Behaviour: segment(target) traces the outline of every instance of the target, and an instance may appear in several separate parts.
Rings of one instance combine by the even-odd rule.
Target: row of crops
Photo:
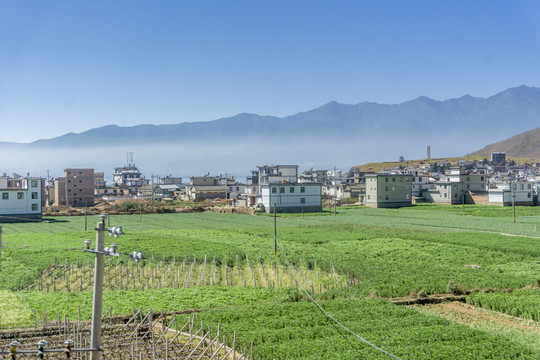
[[[186,258],[179,261],[165,262],[156,262],[128,263],[109,261],[104,268],[104,289],[113,290],[122,290],[174,288],[187,288],[197,286],[215,286],[254,287],[260,286],[269,288],[294,287],[302,287],[309,288],[313,294],[320,294],[326,291],[340,289],[346,286],[356,284],[357,280],[348,274],[348,278],[336,272],[334,268],[328,273],[314,264],[309,268],[302,263],[288,267],[275,263],[264,262],[261,258],[254,263],[247,257],[241,260],[238,256],[232,259],[225,258],[223,264],[220,260],[204,258],[200,263],[196,258]],[[75,292],[89,291],[93,290],[94,268],[92,264],[83,265],[79,262],[72,264],[66,261],[62,264],[54,264],[41,273],[37,281],[32,284],[18,286],[18,289],[37,290],[47,292],[56,291]],[[291,272],[291,268],[303,274],[296,279]]]
[[[467,297],[467,302],[476,306],[504,313],[509,315],[540,322],[540,289],[523,290],[515,290],[511,292],[490,292],[486,293],[482,292],[474,293]]]

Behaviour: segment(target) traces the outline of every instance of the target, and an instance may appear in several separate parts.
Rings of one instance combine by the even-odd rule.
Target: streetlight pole
[[[104,266],[104,254],[105,232],[106,231],[105,224],[106,215],[100,215],[101,221],[97,223],[96,234],[96,251],[94,283],[93,303],[91,337],[91,346],[92,350],[90,360],[101,360],[101,348],[102,306],[103,288]]]

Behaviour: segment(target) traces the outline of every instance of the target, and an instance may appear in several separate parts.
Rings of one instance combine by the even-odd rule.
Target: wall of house
[[[386,208],[409,206],[412,205],[412,175],[392,175],[394,174],[384,175],[379,174],[366,177],[366,205],[368,206]]]
[[[276,212],[315,212],[322,211],[321,184],[296,183],[298,184],[285,183],[287,184],[265,185],[261,186],[262,205],[263,204],[267,213],[273,212],[273,206],[276,205]]]
[[[38,178],[29,178],[24,181],[24,187],[17,189],[0,189],[0,222],[16,221],[18,219],[41,219],[42,215],[42,186],[43,182]]]
[[[508,189],[494,189],[489,191],[489,195],[488,196],[490,205],[491,204],[503,206],[512,206],[512,192]],[[531,190],[529,190],[526,188],[521,190],[518,185],[518,189],[514,190],[515,200],[515,205],[522,206],[530,206],[534,205],[534,195]]]
[[[94,173],[94,169],[76,169],[73,168],[64,170],[64,177],[56,178],[55,185],[55,205],[66,205],[66,195],[67,197],[67,201],[70,206],[80,207],[85,206],[92,206],[94,203],[95,190]]]

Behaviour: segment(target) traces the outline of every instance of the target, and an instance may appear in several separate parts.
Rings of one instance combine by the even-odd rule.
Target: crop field
[[[331,354],[338,358],[388,358],[386,354],[366,344],[361,338],[402,359],[458,358],[463,359],[540,359],[540,341],[525,342],[482,327],[474,327],[416,308],[393,304],[385,299],[401,297],[426,297],[437,294],[467,294],[468,305],[511,315],[537,323],[540,304],[540,208],[517,208],[517,223],[513,222],[511,209],[488,206],[459,206],[419,205],[401,209],[339,208],[335,216],[332,211],[313,214],[281,214],[277,220],[278,256],[274,256],[273,218],[265,214],[259,216],[209,213],[155,214],[110,216],[106,221],[108,227],[122,225],[125,235],[106,239],[107,244],[118,242],[120,257],[106,258],[104,307],[116,315],[132,313],[136,309],[160,311],[199,311],[197,318],[215,327],[218,322],[228,337],[236,330],[238,343],[247,348],[253,342],[256,359],[326,359]],[[92,299],[93,255],[82,251],[84,238],[94,241],[97,216],[85,217],[47,217],[46,222],[2,224],[3,242],[0,264],[0,327],[33,326],[52,318],[89,319]],[[356,334],[346,331],[312,303],[310,296],[332,316]],[[147,259],[133,264],[126,254],[140,250]],[[523,330],[531,337],[540,337],[536,331]]]

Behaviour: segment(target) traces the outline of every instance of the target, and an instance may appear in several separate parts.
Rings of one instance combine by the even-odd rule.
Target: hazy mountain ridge
[[[540,88],[520,86],[504,91],[488,98],[473,97],[469,95],[442,101],[434,100],[424,96],[399,104],[380,104],[369,102],[364,102],[353,105],[340,103],[333,101],[315,109],[280,118],[278,117],[244,113],[229,117],[206,122],[190,122],[166,125],[152,125],[148,124],[129,127],[110,125],[89,130],[78,134],[70,133],[55,138],[39,140],[29,145],[33,146],[87,146],[107,144],[118,142],[125,144],[147,144],[169,142],[237,140],[244,138],[265,137],[277,138],[284,137],[289,138],[343,136],[412,136],[424,138],[437,137],[442,131],[449,136],[454,135],[464,137],[465,133],[471,134],[476,132],[476,138],[489,142],[522,132],[540,126]]]
[[[72,133],[27,144],[0,143],[0,149],[13,156],[5,156],[0,163],[0,172],[30,173],[41,176],[47,172],[60,177],[64,168],[86,167],[109,173],[116,167],[125,164],[126,153],[133,153],[136,164],[150,177],[151,173],[186,175],[226,172],[242,176],[256,165],[275,163],[297,164],[302,168],[329,169],[335,167],[346,169],[361,163],[396,161],[401,155],[408,159],[421,159],[426,157],[426,146],[431,145],[431,157],[459,157],[495,142],[540,126],[540,89],[520,85],[485,99],[468,95],[442,101],[421,97],[398,104],[381,104],[370,102],[343,104],[333,101],[314,109],[284,117],[266,116],[244,113],[211,121],[158,125],[144,124],[128,127],[109,125],[88,130],[79,134]]]

